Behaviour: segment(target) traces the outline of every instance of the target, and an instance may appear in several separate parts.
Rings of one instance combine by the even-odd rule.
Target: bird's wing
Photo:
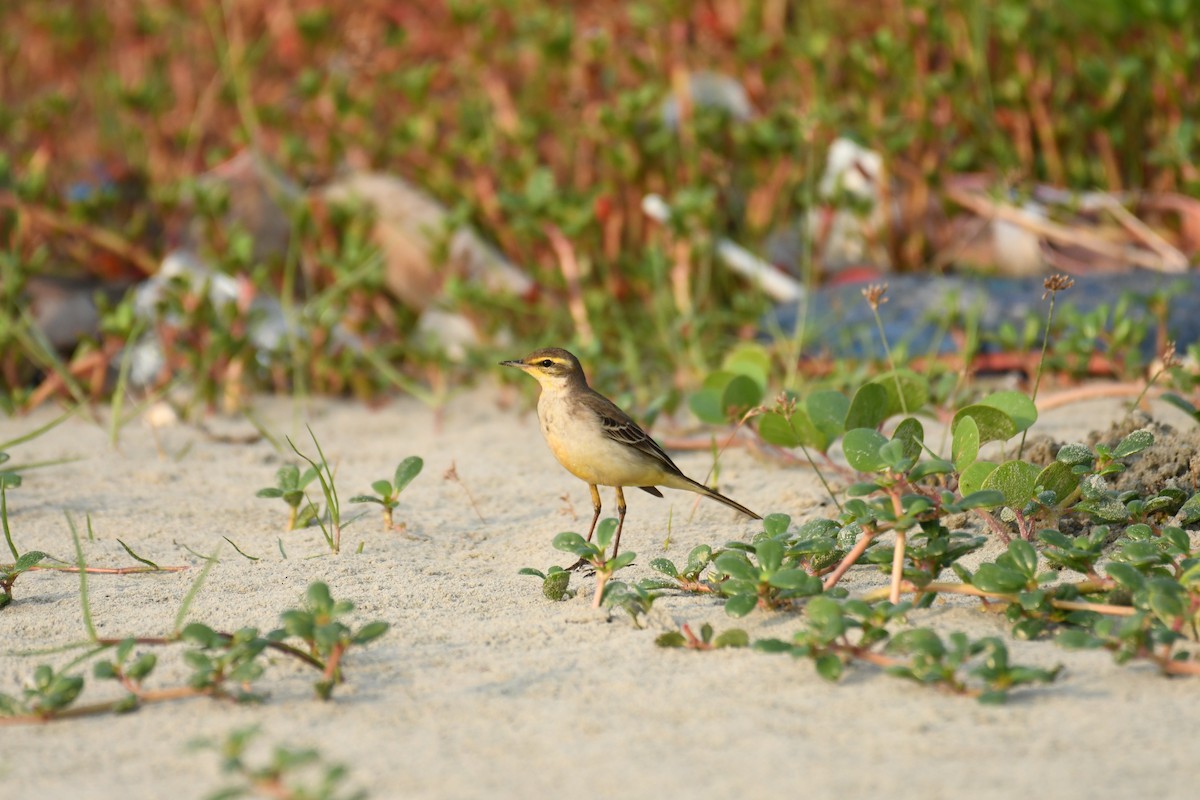
[[[681,471],[663,449],[622,410],[602,395],[594,393],[596,401],[593,406],[598,416],[605,435],[615,441],[633,447],[657,461],[670,473],[682,475]]]

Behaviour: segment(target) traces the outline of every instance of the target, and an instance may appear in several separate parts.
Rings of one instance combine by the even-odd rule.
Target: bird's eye
[[[550,368],[555,363],[549,359],[545,359],[540,362],[540,366],[544,368]]]

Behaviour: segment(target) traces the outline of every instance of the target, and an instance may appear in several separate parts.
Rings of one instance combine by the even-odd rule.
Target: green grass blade
[[[218,561],[217,555],[220,549],[219,544],[210,556],[205,557],[206,563],[199,573],[182,601],[174,622],[174,630],[177,635],[181,631],[191,606],[203,585],[211,569]]]
[[[125,542],[118,538],[117,540],[130,557],[137,561],[157,570],[161,569],[158,564],[135,553]],[[89,529],[90,527],[90,519],[89,521]]]
[[[255,561],[261,560],[259,557],[255,557],[247,554],[232,540],[228,537],[222,537],[226,541],[234,548],[236,552],[248,560]]]
[[[0,484],[0,523],[3,527],[3,531],[6,541],[15,561],[19,560],[20,556],[12,537],[7,515],[7,510],[6,489],[2,481]]]
[[[0,443],[0,451],[6,450],[12,447],[39,437],[76,414],[84,405],[77,404],[53,420],[27,433],[4,442]],[[41,462],[48,465],[61,462]]]
[[[138,319],[130,331],[120,359],[116,384],[112,393],[111,401],[109,427],[109,440],[111,448],[116,449],[119,434],[122,424],[122,408],[125,398],[134,349],[132,345],[139,337],[144,326],[142,320]]]
[[[76,526],[69,512],[64,512],[68,523],[74,545],[76,556],[76,565],[79,569],[81,610],[84,626],[90,640],[94,642],[99,638],[96,631],[90,607],[86,562],[84,556],[78,531]]]

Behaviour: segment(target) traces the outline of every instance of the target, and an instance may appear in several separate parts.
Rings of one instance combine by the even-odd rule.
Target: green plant
[[[606,518],[597,525],[593,541],[587,541],[578,533],[564,532],[557,535],[551,544],[554,548],[578,556],[584,564],[589,565],[595,572],[597,581],[593,599],[593,608],[600,608],[606,585],[615,572],[633,563],[636,554],[629,551],[623,552],[612,558],[606,558],[606,551],[614,536],[618,524],[616,519]]]
[[[14,560],[10,565],[0,564],[0,609],[4,608],[13,601],[13,586],[20,575],[38,565],[48,555],[40,551],[28,551],[22,554],[18,550],[13,539],[8,518],[7,493],[9,488],[19,487],[21,483],[21,475],[10,471],[0,471],[0,522],[6,542]],[[9,460],[9,454],[0,451],[0,465]]]
[[[683,648],[697,650],[708,650],[728,648],[743,648],[749,645],[748,633],[740,629],[729,629],[714,637],[714,628],[708,623],[703,623],[698,637],[688,624],[684,622],[679,631],[669,631],[658,636],[655,641],[658,646],[666,648]]]
[[[336,555],[340,552],[342,525],[340,502],[335,483],[333,469],[327,460],[315,435],[309,426],[308,431],[316,449],[318,460],[314,460],[298,450],[295,444],[288,438],[288,444],[294,452],[308,463],[320,484],[325,501],[326,516],[322,516],[311,501],[308,501],[308,507],[319,525],[326,542],[331,552]]]
[[[785,653],[813,660],[819,674],[829,680],[839,680],[849,662],[862,661],[885,669],[888,673],[953,692],[977,697],[982,702],[1004,702],[1010,690],[1028,684],[1053,681],[1059,671],[1017,666],[1009,664],[1007,649],[1000,639],[993,637],[972,641],[962,633],[950,633],[948,644],[932,630],[920,628],[908,629],[894,635],[887,628],[911,609],[908,603],[894,604],[883,602],[872,604],[859,600],[839,601],[826,596],[810,600],[806,608],[806,626],[794,635],[792,642],[775,639],[756,640],[753,648],[768,653]]]
[[[287,800],[364,800],[369,794],[364,790],[351,790],[344,787],[350,773],[343,764],[326,764],[316,749],[299,749],[286,746],[275,746],[265,764],[254,766],[248,754],[251,744],[261,733],[258,725],[237,729],[220,742],[202,738],[191,743],[192,748],[216,750],[221,756],[221,771],[237,778],[237,783],[207,795],[207,800],[229,800],[240,797],[261,796]]]
[[[659,580],[656,585],[660,588],[677,588],[690,592],[704,593],[713,591],[713,587],[701,580],[701,576],[710,565],[714,556],[712,546],[702,544],[694,547],[689,553],[684,567],[680,569],[670,560],[662,557],[654,559],[650,562],[650,567],[666,576],[668,580]]]
[[[317,468],[309,467],[302,473],[296,465],[286,465],[279,468],[276,475],[276,486],[263,488],[256,492],[256,496],[262,498],[282,498],[289,510],[285,531],[290,531],[303,526],[314,516],[315,512],[311,503],[304,507],[304,516],[300,516],[300,508],[306,497],[304,488],[317,477]]]
[[[712,564],[724,578],[719,585],[720,592],[726,597],[725,611],[734,618],[744,616],[757,607],[778,608],[790,605],[797,599],[819,594],[823,589],[820,579],[810,574],[803,565],[793,560],[785,560],[788,550],[783,540],[763,536],[750,545],[730,544],[731,549],[716,556]],[[750,559],[753,555],[757,563]]]
[[[371,484],[377,495],[357,495],[348,500],[352,503],[376,503],[382,507],[384,530],[391,530],[395,528],[393,521],[393,511],[399,504],[399,497],[401,493],[422,470],[424,463],[419,456],[410,456],[400,462],[391,481],[385,479],[376,481]],[[402,529],[406,526],[402,524]]]
[[[550,567],[544,573],[536,568],[526,567],[519,570],[518,574],[535,576],[542,580],[541,588],[544,596],[550,600],[559,601],[574,596],[574,591],[568,589],[571,572],[559,566],[555,565]]]
[[[281,612],[282,627],[263,634],[255,627],[244,627],[228,634],[199,622],[184,624],[191,603],[202,585],[213,562],[209,560],[180,606],[174,633],[156,636],[99,637],[92,624],[85,579],[81,576],[81,593],[88,650],[60,670],[44,664],[36,668],[29,686],[17,697],[0,693],[0,724],[16,724],[114,712],[130,712],[145,704],[202,696],[242,702],[261,702],[266,696],[253,688],[267,669],[263,656],[267,651],[296,660],[321,673],[313,688],[320,699],[329,700],[336,686],[345,681],[343,666],[348,650],[371,642],[387,632],[388,623],[374,620],[354,629],[341,620],[355,608],[349,601],[334,601],[325,583],[315,582],[308,587],[305,606]],[[183,661],[192,670],[184,685],[155,688],[146,685],[159,662],[154,653],[134,651],[136,647],[158,647],[184,645]],[[95,679],[116,682],[125,692],[119,699],[80,706],[74,705],[84,688],[84,678],[72,672],[80,663],[92,659]],[[298,639],[299,646],[287,640]]]
[[[635,627],[643,628],[642,618],[648,615],[655,601],[662,594],[657,591],[657,581],[650,579],[631,583],[620,581],[612,581],[607,584],[603,593],[602,602],[609,608],[619,608],[628,614]]]
[[[323,678],[314,686],[322,699],[329,699],[335,686],[343,681],[341,663],[346,652],[351,646],[367,644],[387,632],[389,625],[382,621],[370,622],[355,631],[339,619],[353,611],[355,605],[349,601],[334,601],[326,584],[316,581],[307,590],[305,608],[286,611],[281,614],[283,633],[300,639],[307,647],[310,654],[323,663]]]

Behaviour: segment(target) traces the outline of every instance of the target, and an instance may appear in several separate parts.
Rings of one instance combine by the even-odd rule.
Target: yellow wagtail
[[[505,366],[516,367],[533,376],[542,386],[537,408],[543,434],[551,450],[562,466],[589,485],[594,513],[587,540],[591,541],[601,510],[601,500],[597,486],[614,486],[618,510],[618,523],[612,555],[617,555],[626,509],[623,487],[637,487],[658,497],[663,497],[657,485],[697,493],[725,504],[754,519],[762,517],[733,500],[684,475],[662,448],[621,409],[589,386],[579,360],[571,353],[561,348],[542,348],[534,351],[522,359],[500,362]]]

